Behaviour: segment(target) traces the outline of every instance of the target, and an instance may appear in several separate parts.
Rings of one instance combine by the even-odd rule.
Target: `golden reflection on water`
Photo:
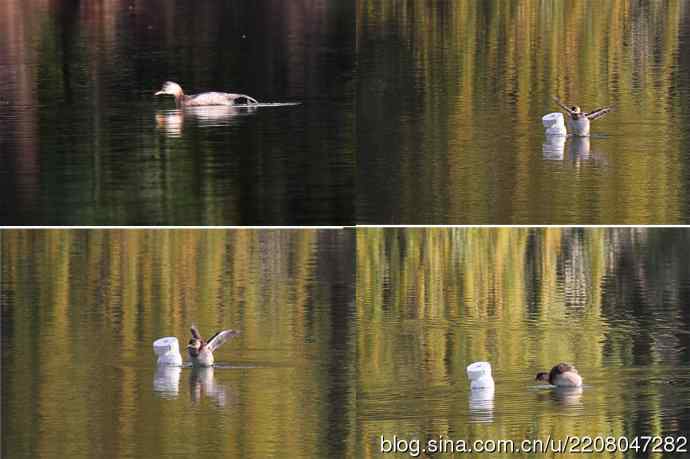
[[[368,129],[358,132],[363,206],[371,205],[371,215],[364,215],[366,223],[509,224],[677,223],[688,221],[683,190],[689,187],[682,165],[688,162],[688,113],[685,102],[690,95],[690,79],[678,58],[684,51],[681,35],[687,23],[688,3],[681,1],[653,2],[610,0],[597,2],[459,1],[446,2],[358,0],[357,28],[359,123]],[[545,113],[558,111],[551,97],[555,96],[590,109],[602,105],[614,105],[614,112],[593,123],[592,158],[583,154],[576,165],[539,161],[543,132],[540,120]],[[384,222],[377,207],[396,196],[400,211]],[[384,200],[376,190],[382,177],[394,186]],[[578,144],[566,152],[590,152]]]
[[[214,230],[34,230],[2,232],[3,336],[3,450],[11,456],[60,457],[197,455],[200,450],[215,456],[240,457],[282,454],[298,457],[326,457],[350,449],[347,433],[354,418],[351,373],[350,329],[353,282],[352,234],[346,231]],[[217,367],[211,371],[186,369],[166,373],[158,370],[151,343],[161,336],[177,336],[183,348],[193,322],[206,337],[221,328],[236,328],[242,333],[215,352]]]
[[[685,260],[690,253],[690,232],[684,230],[528,228],[410,229],[360,229],[357,234],[357,360],[360,451],[362,457],[378,457],[379,435],[413,438],[491,439],[564,438],[568,435],[661,435],[667,432],[681,433],[689,421],[687,411],[670,408],[690,395],[690,381],[684,376],[687,371],[687,300],[679,297],[690,284],[690,271]],[[582,392],[537,388],[533,375],[560,361],[574,362],[586,381]],[[496,382],[495,394],[483,398],[469,392],[465,367],[474,361],[491,361]]]

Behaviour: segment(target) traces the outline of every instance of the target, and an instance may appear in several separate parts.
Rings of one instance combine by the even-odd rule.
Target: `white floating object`
[[[154,351],[158,358],[157,365],[182,366],[182,357],[179,351],[179,345],[176,337],[166,337],[156,340],[153,344]]]
[[[567,135],[567,132],[564,119],[563,114],[559,112],[554,112],[543,116],[542,119],[543,126],[546,128],[545,134],[548,136],[554,135],[559,136],[563,136]]]
[[[470,389],[474,390],[481,389],[494,389],[494,381],[491,374],[491,365],[487,362],[476,362],[469,365],[466,370],[470,381]]]

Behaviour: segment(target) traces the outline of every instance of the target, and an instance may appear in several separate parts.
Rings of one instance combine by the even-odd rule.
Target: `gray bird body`
[[[590,121],[586,116],[582,116],[577,118],[568,117],[567,122],[569,132],[576,136],[589,136],[590,132]]]
[[[195,95],[185,95],[180,85],[174,82],[169,81],[164,83],[162,89],[154,94],[157,96],[162,95],[171,95],[175,97],[176,106],[179,108],[189,107],[212,106],[254,105],[259,103],[257,100],[249,96],[242,94],[219,92],[207,92]]]
[[[226,330],[216,333],[208,342],[204,341],[195,326],[191,326],[191,332],[192,336],[187,347],[189,355],[193,365],[200,366],[212,366],[214,362],[213,352],[230,338],[239,335],[239,332],[234,330]]]
[[[257,104],[258,102],[254,99],[246,95],[220,92],[207,92],[196,95],[185,96],[184,103],[187,106],[216,106],[221,105],[221,106],[241,104]]]
[[[579,106],[573,106],[569,107],[562,103],[559,99],[554,97],[554,100],[559,107],[566,111],[568,128],[571,133],[576,136],[590,136],[590,122],[603,117],[611,111],[612,107],[609,106],[598,108],[590,112],[582,112]]]
[[[573,365],[563,362],[554,366],[548,374],[543,372],[537,374],[536,380],[548,382],[553,385],[560,387],[578,387],[582,386],[582,379]]]
[[[213,366],[214,362],[213,352],[206,348],[201,349],[196,351],[191,349],[189,351],[190,358],[191,358],[194,365],[203,366]]]

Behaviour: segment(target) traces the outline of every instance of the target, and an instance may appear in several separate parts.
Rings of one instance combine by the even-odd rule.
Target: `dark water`
[[[690,230],[642,229],[430,229],[357,230],[357,375],[358,457],[379,457],[380,438],[428,439],[481,440],[565,439],[567,435],[627,437],[631,442],[635,436],[688,436],[690,431],[690,283]],[[581,392],[536,387],[534,375],[561,361],[574,363],[585,381]],[[469,391],[466,365],[483,360],[491,362],[496,385],[493,396]],[[495,457],[583,457],[577,454],[510,455],[497,453]],[[584,457],[662,457],[656,454],[590,454]],[[687,453],[667,457],[689,457]]]
[[[354,220],[354,6],[351,2],[266,0],[246,2],[204,1],[84,1],[8,0],[0,9],[0,223],[43,225],[265,225],[343,224]],[[254,111],[169,113],[173,101],[152,96],[166,79],[176,81],[190,94],[211,90],[246,93],[263,102],[300,102],[300,106],[259,108]]]
[[[355,416],[354,390],[354,234],[349,231],[69,231],[2,231],[2,457],[340,457],[352,454]],[[189,337],[188,326],[194,321],[206,337],[220,328],[234,328],[242,333],[215,351],[216,367],[208,369],[157,369],[151,342],[158,337],[176,336],[184,347]]]
[[[591,2],[485,1],[361,0],[357,2],[357,219],[359,223],[386,224],[665,224],[690,222],[690,37],[690,3],[683,1],[654,2],[613,0]],[[614,112],[592,123],[592,139],[547,145],[540,117],[558,110],[551,97],[555,96],[589,110],[612,103]]]

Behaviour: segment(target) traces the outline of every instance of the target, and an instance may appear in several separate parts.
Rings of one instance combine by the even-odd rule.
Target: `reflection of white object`
[[[154,377],[153,388],[162,398],[176,398],[179,391],[179,381],[182,368],[179,366],[161,365],[157,367]]]
[[[543,160],[563,160],[566,140],[566,136],[562,135],[547,135],[542,146]]]
[[[554,112],[543,116],[542,119],[543,126],[546,128],[545,134],[548,136],[554,135],[563,136],[567,135],[567,131],[565,125],[563,114],[559,112]]]
[[[179,346],[177,338],[173,337],[166,337],[156,340],[153,344],[154,351],[158,358],[157,365],[182,366],[182,357],[179,351]]]
[[[469,397],[470,419],[474,422],[493,422],[494,396],[494,389],[493,385],[491,387],[474,389],[470,393]]]
[[[489,389],[493,390],[494,386],[494,382],[491,373],[491,365],[487,362],[477,362],[470,364],[467,368],[467,373],[470,380],[470,387],[472,390],[479,389]]]

